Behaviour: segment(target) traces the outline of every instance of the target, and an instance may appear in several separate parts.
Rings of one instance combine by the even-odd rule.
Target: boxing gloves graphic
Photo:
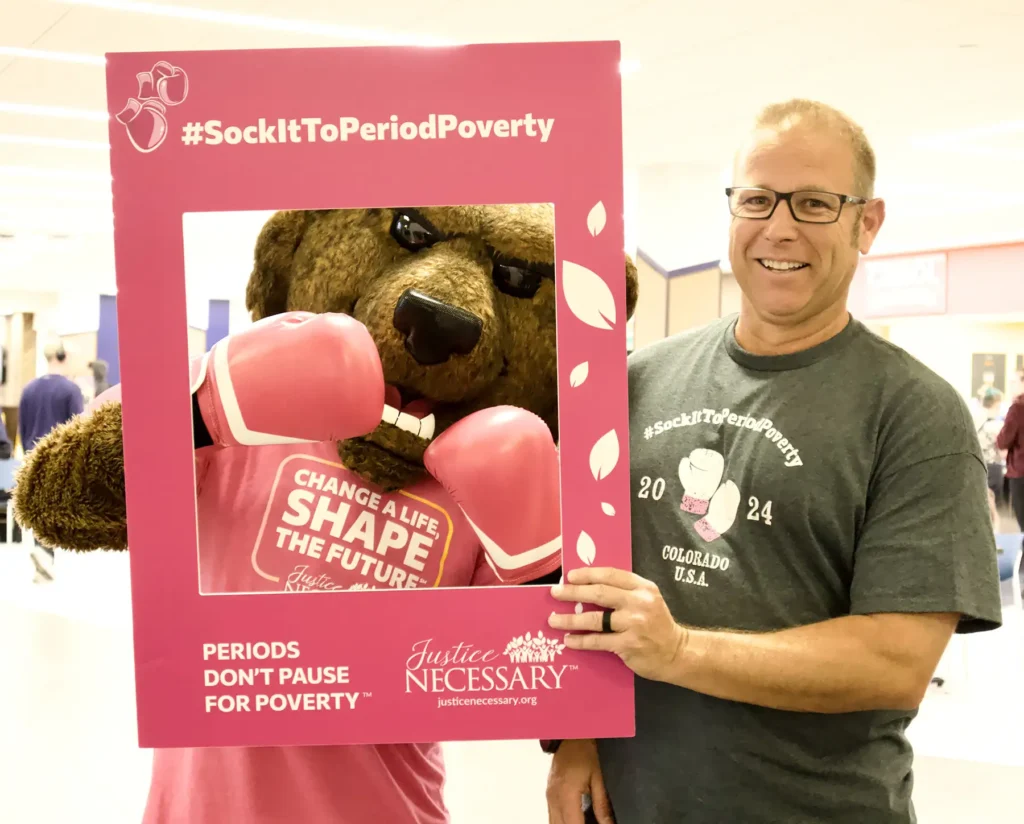
[[[741,496],[738,487],[731,481],[727,481],[715,492],[710,502],[706,515],[695,524],[695,529],[705,541],[710,542],[715,540],[731,528],[736,518]]]
[[[348,315],[291,312],[269,317],[217,342],[202,359],[192,363],[191,389],[213,444],[223,447],[333,441],[369,434],[380,423],[384,409],[385,388],[378,348],[365,326]]]
[[[187,73],[165,61],[158,61],[151,71],[137,73],[138,96],[128,100],[124,108],[114,116],[124,126],[133,145],[138,151],[146,153],[151,152],[160,146],[166,137],[169,129],[166,117],[167,107],[179,105],[187,96],[189,87]]]
[[[696,531],[708,542],[715,540],[731,528],[735,520],[741,497],[738,487],[731,481],[721,482],[725,464],[723,456],[715,450],[698,448],[682,459],[679,465],[679,476],[684,492],[680,509],[693,514],[704,516],[695,525]]]
[[[724,469],[724,457],[716,451],[700,448],[692,451],[689,456],[682,459],[679,466],[679,477],[683,487],[684,493],[680,509],[694,514],[703,515],[708,511],[709,501],[719,487]]]
[[[165,106],[159,100],[147,100],[142,103],[131,97],[124,108],[114,117],[124,126],[134,147],[141,152],[151,152],[162,144],[168,131]]]
[[[138,99],[142,101],[155,98],[168,106],[175,106],[184,101],[188,93],[188,78],[186,73],[181,69],[165,61],[157,62],[150,72],[140,72],[137,76],[139,86]]]
[[[548,427],[537,415],[517,407],[500,406],[480,410],[458,421],[442,433],[425,451],[424,464],[427,470],[444,488],[461,509],[483,545],[487,561],[503,583],[512,585],[534,580],[557,569],[561,563],[561,536],[559,462],[558,451]]]

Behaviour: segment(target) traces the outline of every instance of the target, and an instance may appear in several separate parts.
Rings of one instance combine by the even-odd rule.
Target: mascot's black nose
[[[469,354],[480,339],[483,323],[479,317],[467,311],[447,304],[413,289],[408,289],[400,296],[394,312],[393,324],[398,331],[405,336],[405,348],[420,365],[428,366],[443,363],[455,354],[464,355]]]

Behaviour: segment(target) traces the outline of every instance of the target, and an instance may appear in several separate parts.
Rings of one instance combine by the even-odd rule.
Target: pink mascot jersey
[[[552,572],[561,564],[557,450],[545,425],[529,412],[508,407],[482,410],[457,422],[430,444],[423,460],[430,474],[409,488],[386,494],[346,469],[338,459],[336,440],[372,430],[384,415],[394,415],[375,345],[365,327],[347,316],[294,313],[270,317],[216,344],[208,355],[192,362],[192,391],[213,444],[195,449],[201,591],[205,593],[301,593],[390,588],[457,587],[522,584]],[[444,768],[438,744],[372,746],[157,749],[144,824],[292,824],[439,824],[449,821],[443,799]],[[509,471],[523,478],[511,516],[507,490],[488,483],[492,461],[516,462]],[[119,385],[95,400],[91,408],[120,397]],[[399,410],[429,425],[423,409]],[[367,628],[338,626],[338,637]],[[374,597],[369,591],[348,597]]]

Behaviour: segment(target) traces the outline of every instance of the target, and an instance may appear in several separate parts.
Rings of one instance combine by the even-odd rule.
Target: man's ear
[[[312,220],[310,214],[304,211],[281,211],[275,213],[265,224],[257,239],[254,252],[254,266],[246,288],[246,308],[250,311],[253,322],[286,311],[293,259],[299,244]]]
[[[625,259],[626,285],[626,320],[632,318],[638,299],[639,285],[637,269],[632,259],[627,255]]]

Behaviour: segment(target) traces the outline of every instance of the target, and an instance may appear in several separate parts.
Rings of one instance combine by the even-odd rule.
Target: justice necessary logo
[[[544,636],[542,631],[516,636],[508,642],[503,651],[479,648],[462,642],[447,648],[433,648],[431,638],[415,643],[405,666],[406,693],[506,694],[511,693],[537,693],[561,689],[566,672],[575,670],[577,666],[558,662],[566,646],[560,640]],[[490,703],[518,703],[523,699],[486,702]]]

